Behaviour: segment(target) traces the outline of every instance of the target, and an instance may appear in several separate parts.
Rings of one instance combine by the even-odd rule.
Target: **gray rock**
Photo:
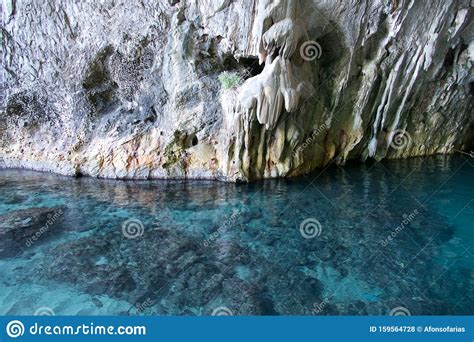
[[[70,175],[85,175],[116,178],[203,178],[235,181],[299,175],[332,162],[342,164],[349,159],[411,157],[473,149],[473,11],[469,0],[398,1],[376,0],[328,0],[309,1],[287,0],[272,4],[267,0],[232,1],[118,1],[90,2],[63,0],[47,3],[30,0],[8,1],[5,15],[3,53],[8,93],[6,109],[0,113],[0,158],[3,166],[32,168]],[[222,88],[217,78],[225,71],[237,74],[237,84],[231,89]]]

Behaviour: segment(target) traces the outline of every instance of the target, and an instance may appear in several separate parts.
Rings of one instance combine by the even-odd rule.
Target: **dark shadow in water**
[[[474,314],[472,253],[473,237],[465,232],[473,227],[456,226],[455,215],[472,219],[473,162],[461,157],[438,157],[330,167],[307,176],[292,179],[266,181],[240,185],[203,181],[118,181],[83,178],[76,179],[35,172],[8,170],[0,171],[0,225],[2,237],[0,259],[0,267],[7,269],[0,278],[0,287],[7,293],[34,284],[50,290],[51,306],[59,315],[63,311],[55,301],[55,290],[58,298],[71,289],[87,295],[83,307],[97,306],[97,312],[111,314],[163,314],[184,315],[209,314],[218,307],[227,307],[236,315],[346,315],[387,314],[394,308],[402,306],[415,315]],[[29,295],[17,290],[17,297],[0,313],[7,314],[29,314],[23,305]],[[454,205],[452,211],[439,210],[446,199]],[[59,210],[62,214],[51,223],[46,222]],[[46,226],[46,230],[31,243],[27,242]],[[120,303],[130,303],[128,310],[118,309]]]

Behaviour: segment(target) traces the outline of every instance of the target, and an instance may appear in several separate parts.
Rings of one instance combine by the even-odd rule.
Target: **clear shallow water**
[[[0,315],[27,315],[51,309],[56,315],[208,315],[217,309],[239,315],[386,315],[394,308],[403,307],[413,315],[474,314],[474,172],[472,159],[458,156],[391,161],[362,165],[332,166],[308,176],[289,180],[276,180],[239,185],[214,182],[118,181],[84,178],[76,179],[28,171],[0,170]],[[303,222],[315,224],[302,235],[300,227]]]

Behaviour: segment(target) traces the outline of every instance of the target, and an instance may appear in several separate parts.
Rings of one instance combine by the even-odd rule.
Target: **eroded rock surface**
[[[79,174],[115,178],[209,178],[235,181],[298,175],[333,162],[343,164],[347,159],[395,158],[470,150],[473,144],[473,9],[470,0],[399,1],[381,0],[298,1],[294,0],[205,1],[113,1],[91,2],[62,0],[52,3],[33,0],[4,0],[3,53],[8,85],[7,104],[0,115],[0,166],[33,168],[71,175]],[[243,78],[236,88],[226,90],[219,84],[218,77],[223,71],[236,72]],[[315,50],[306,55],[308,44]]]

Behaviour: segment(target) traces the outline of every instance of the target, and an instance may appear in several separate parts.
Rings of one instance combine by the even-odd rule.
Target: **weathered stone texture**
[[[5,166],[114,178],[208,178],[234,181],[297,175],[311,171],[332,161],[341,164],[350,159],[409,157],[471,149],[473,144],[474,31],[472,2],[465,0],[319,0],[307,1],[229,0],[141,1],[3,0],[5,20],[2,30],[4,66],[8,76],[8,96],[6,109],[0,113],[0,155]],[[243,79],[236,88],[224,90],[217,78],[224,71],[237,73]],[[312,58],[321,51],[304,49],[309,41],[316,41],[322,49],[321,58]]]

